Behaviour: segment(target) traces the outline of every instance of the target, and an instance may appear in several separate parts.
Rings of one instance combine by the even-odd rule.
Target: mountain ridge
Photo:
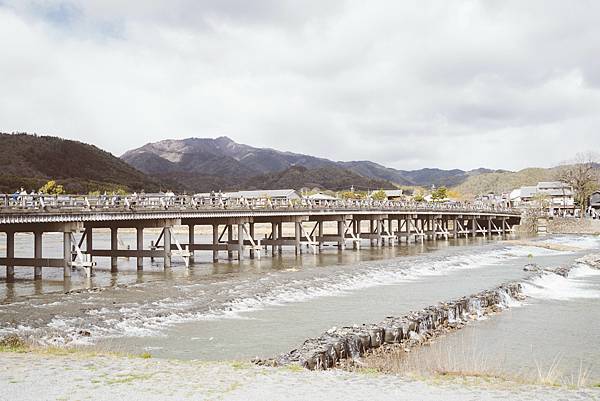
[[[126,152],[120,157],[141,171],[161,176],[168,174],[173,180],[196,173],[207,176],[228,177],[239,183],[238,177],[249,177],[280,172],[295,166],[302,166],[308,169],[341,168],[363,177],[379,181],[385,181],[398,186],[454,186],[463,183],[471,176],[496,171],[483,168],[467,171],[458,169],[448,170],[429,168],[417,170],[399,170],[367,160],[351,161],[337,161],[314,156],[269,148],[260,148],[238,143],[226,136],[214,138],[201,138],[193,137],[182,139],[168,139],[146,144]]]

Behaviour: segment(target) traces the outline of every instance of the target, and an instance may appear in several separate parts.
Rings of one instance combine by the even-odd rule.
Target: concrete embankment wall
[[[330,329],[320,337],[308,339],[297,349],[269,360],[256,360],[255,363],[275,366],[295,364],[311,370],[322,370],[332,368],[345,361],[357,360],[370,350],[388,344],[395,344],[406,349],[418,346],[442,334],[459,329],[470,321],[502,310],[508,307],[512,301],[524,299],[521,282],[511,282],[491,289],[458,299],[428,307],[401,317],[389,317],[380,323]],[[600,255],[588,255],[578,261],[596,268],[600,268]],[[567,277],[573,266],[557,268],[552,273]],[[533,277],[546,273],[533,267]]]

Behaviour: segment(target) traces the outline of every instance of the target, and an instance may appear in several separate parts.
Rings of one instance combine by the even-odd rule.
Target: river
[[[63,283],[61,270],[49,272],[40,284],[27,279],[0,286],[0,335],[15,333],[45,344],[73,344],[131,353],[148,352],[159,358],[218,360],[247,360],[254,357],[271,357],[299,346],[303,340],[336,326],[376,322],[388,316],[399,316],[435,303],[484,290],[508,281],[525,280],[531,275],[522,268],[529,263],[550,268],[574,263],[577,258],[600,249],[600,239],[586,236],[548,236],[534,240],[577,247],[578,251],[557,251],[499,240],[469,239],[430,242],[379,248],[368,247],[340,252],[331,246],[316,256],[308,252],[298,256],[286,251],[279,257],[210,264],[208,253],[197,252],[196,263],[189,269],[175,259],[172,270],[164,272],[160,263],[147,261],[143,272],[135,271],[135,260],[120,259],[118,273],[110,274],[108,260],[99,258],[99,268],[91,280],[77,270],[69,282]],[[525,291],[529,296],[521,305],[471,325],[438,341],[437,345],[453,349],[470,348],[475,340],[479,350],[506,370],[530,373],[540,364],[546,365],[557,359],[566,375],[585,365],[591,378],[600,381],[600,371],[592,364],[600,359],[600,272],[581,267],[568,279],[547,276],[526,282]],[[61,249],[60,236],[45,236],[44,256],[51,256]],[[17,257],[30,248],[31,237],[23,233],[16,238]],[[101,246],[109,243],[108,235],[100,234],[94,238]],[[121,234],[124,243],[135,242],[135,233]],[[32,273],[18,271],[18,279]],[[424,348],[421,353],[432,352]]]

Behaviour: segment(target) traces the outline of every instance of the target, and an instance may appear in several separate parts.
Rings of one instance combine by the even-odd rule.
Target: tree
[[[578,153],[575,158],[568,164],[563,165],[559,170],[557,174],[558,180],[572,187],[575,194],[575,201],[583,212],[587,206],[590,195],[599,187],[599,172],[598,170],[600,158],[596,153],[590,152],[585,153]]]
[[[65,193],[64,187],[56,182],[55,180],[50,180],[44,185],[37,191],[43,194],[54,195],[60,195],[64,193]]]
[[[359,192],[349,191],[345,191],[340,193],[340,197],[347,200],[348,199],[359,200],[364,198],[364,194],[363,194]]]
[[[381,190],[379,190],[371,194],[371,198],[374,200],[378,201],[382,201],[387,199],[387,195],[386,195],[385,191]]]
[[[414,201],[419,202],[423,202],[425,200],[424,196],[423,191],[419,190],[419,191],[415,193],[414,198],[413,196]]]
[[[436,189],[432,192],[432,200],[435,201],[441,201],[445,199],[447,199],[447,193],[448,191],[446,187],[443,186]]]

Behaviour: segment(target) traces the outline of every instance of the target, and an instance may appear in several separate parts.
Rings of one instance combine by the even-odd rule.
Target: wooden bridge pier
[[[75,223],[55,223],[33,224],[24,224],[14,225],[10,227],[0,227],[0,230],[6,234],[6,256],[0,259],[0,265],[6,266],[6,282],[14,282],[15,278],[15,267],[33,267],[33,276],[36,281],[42,279],[43,268],[59,268],[63,270],[63,277],[68,278],[71,274],[71,267],[74,261],[72,258],[73,234],[81,230],[81,224]],[[43,233],[57,232],[63,234],[63,258],[43,258]],[[25,257],[15,257],[15,237],[17,233],[33,233],[34,240],[33,249],[33,258]],[[74,260],[84,266],[83,260]]]

